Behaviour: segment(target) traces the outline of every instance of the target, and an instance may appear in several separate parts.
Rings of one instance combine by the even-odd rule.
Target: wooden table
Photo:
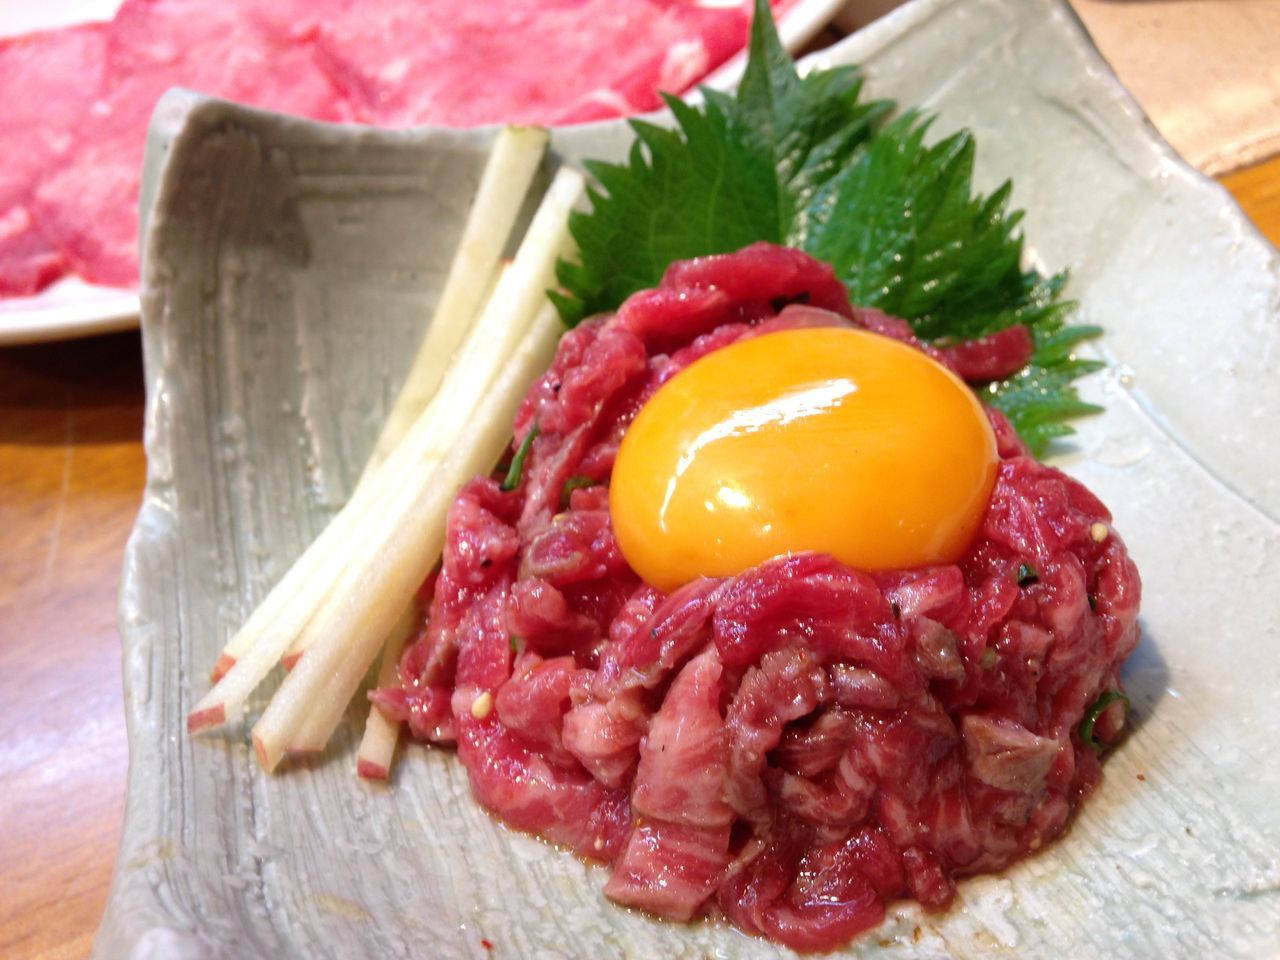
[[[144,479],[142,378],[138,335],[130,333],[58,344],[0,349],[0,611],[0,957],[57,958],[86,956],[103,910],[122,818],[127,760],[115,611],[122,552],[139,504]],[[1223,180],[1273,243],[1280,245],[1280,162],[1280,157]]]

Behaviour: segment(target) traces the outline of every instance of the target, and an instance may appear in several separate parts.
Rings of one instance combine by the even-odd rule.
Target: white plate
[[[0,298],[0,346],[31,342],[59,340],[132,328],[138,325],[139,303],[136,291],[90,285],[75,277],[65,277],[35,296]],[[57,0],[39,5],[26,0],[0,0],[0,37],[89,21],[110,20],[122,0]],[[793,0],[780,29],[785,43],[793,51],[809,41],[835,14],[843,0]],[[728,86],[741,70],[737,57],[710,76],[707,82],[720,87]]]
[[[435,298],[492,132],[424,130],[391,133],[294,121],[184,95],[172,96],[154,132],[143,308],[147,382],[148,491],[126,558],[120,610],[131,756],[127,814],[116,874],[94,955],[101,958],[438,957],[494,957],[767,957],[791,954],[719,926],[666,924],[615,907],[601,896],[602,870],[496,824],[471,800],[464,772],[446,750],[407,749],[390,789],[372,789],[351,775],[362,710],[354,707],[325,757],[271,778],[257,769],[244,727],[222,737],[188,739],[183,725],[221,645],[341,502],[363,462]],[[1110,504],[1144,576],[1143,641],[1125,670],[1137,727],[1106,764],[1103,784],[1061,841],[1000,876],[962,881],[956,905],[936,916],[902,905],[845,953],[878,959],[1011,956],[1034,960],[1274,957],[1280,940],[1280,660],[1280,471],[1273,440],[1280,415],[1280,262],[1222,189],[1189,169],[1159,139],[1105,67],[1065,4],[1047,0],[917,0],[823,57],[867,64],[872,92],[938,110],[937,136],[965,124],[977,132],[980,187],[1014,176],[1031,254],[1052,269],[1070,266],[1083,320],[1103,324],[1106,370],[1085,382],[1086,397],[1106,403],[1056,459]],[[559,134],[554,145],[566,156],[616,154],[627,142],[623,125],[606,124]]]

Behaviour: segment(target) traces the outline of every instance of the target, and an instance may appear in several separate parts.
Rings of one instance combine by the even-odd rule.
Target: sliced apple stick
[[[535,127],[507,127],[500,133],[490,154],[433,320],[371,454],[370,465],[375,467],[383,462],[403,438],[440,385],[449,364],[480,309],[520,209],[548,143],[548,130]]]
[[[366,719],[365,728],[357,755],[356,775],[361,779],[383,781],[388,779],[394,762],[402,725],[401,721],[392,719],[371,703]],[[398,668],[405,646],[422,619],[423,613],[415,597],[406,607],[399,620],[384,642],[376,686],[380,688],[392,686],[399,679]],[[488,303],[496,286],[510,266],[510,260],[499,264],[497,272],[484,295],[484,303]],[[283,662],[290,671],[301,651],[290,662],[291,649]],[[366,466],[365,476],[370,473]]]
[[[414,430],[433,429],[437,464],[468,436],[471,413],[482,404],[486,387],[495,380],[526,330],[535,322],[525,318],[542,306],[539,316],[554,311],[544,296],[550,277],[540,277],[547,282],[538,288],[519,275],[533,260],[518,257],[495,291],[492,310],[487,309],[460,353],[459,368],[469,372],[468,378],[449,376]],[[380,523],[386,523],[389,537],[396,518],[411,510],[412,504],[400,506],[391,503],[404,487],[432,482],[422,469],[415,477],[403,480],[397,487],[387,489],[380,476],[369,484],[387,491],[381,498],[378,517],[369,517],[361,533],[362,542],[351,546],[361,553],[347,555],[347,568],[292,646],[307,652],[330,623],[341,619],[350,594],[367,590],[365,571],[381,563],[372,531]],[[328,713],[301,719],[286,747],[291,752],[314,752],[323,748],[332,732]],[[563,170],[551,189],[568,201],[572,188],[581,189],[581,177]],[[417,567],[419,580],[439,556],[439,550]],[[530,238],[542,234],[541,210],[530,228]],[[452,498],[452,492],[441,508],[439,523],[443,531],[445,513]],[[495,449],[486,470],[501,456],[503,444]],[[564,254],[571,243],[565,236],[556,246]],[[524,296],[534,290],[540,291],[535,299]],[[433,462],[430,456],[422,458],[421,464]],[[514,314],[509,314],[513,304],[518,306]]]
[[[357,756],[356,774],[362,779],[384,780],[388,778],[394,758],[401,725],[401,721],[389,719],[377,706],[371,705]],[[404,648],[416,629],[420,619],[417,601],[410,600],[383,645],[382,657],[377,678],[377,687],[388,687],[398,682],[398,667]]]
[[[492,468],[509,441],[510,424],[530,383],[550,362],[563,327],[550,304],[539,315],[496,379],[481,390],[481,401],[464,423],[469,440],[447,447],[440,467],[399,490],[386,500],[387,511],[376,516],[349,559],[352,566],[340,582],[341,598],[321,611],[307,627],[317,633],[314,644],[287,677],[252,731],[258,759],[266,770],[273,770],[291,744],[307,750],[327,741],[378,650],[380,644],[444,545],[446,511],[463,482]],[[296,739],[305,728],[307,741]]]
[[[433,318],[362,475],[361,484],[386,460],[437,390],[447,368],[474,319],[500,265],[501,256],[549,140],[547,130],[534,127],[508,127],[499,133],[489,156]],[[233,636],[217,659],[211,676],[215,683],[247,652],[255,634],[242,630]]]
[[[370,522],[388,510],[387,498],[419,481],[454,443],[466,443],[467,395],[483,390],[504,360],[525,320],[545,299],[545,290],[553,283],[555,261],[573,245],[567,229],[567,214],[584,190],[581,175],[567,168],[560,170],[534,218],[510,269],[506,271],[488,307],[473,329],[443,385],[416,424],[377,473],[377,482],[370,482],[357,492],[275,587],[241,629],[253,635],[244,643],[245,653],[188,716],[188,729],[194,731],[218,725],[239,714],[247,698],[293,643],[350,567],[352,546],[360,543]],[[441,438],[451,426],[456,436]]]
[[[305,633],[299,635],[282,658],[281,663],[287,670],[291,670],[308,645],[308,637]],[[500,263],[485,294],[484,301],[486,305],[490,302],[493,293],[511,267],[511,261]],[[367,465],[359,483],[364,484],[373,474],[376,468],[371,465]]]

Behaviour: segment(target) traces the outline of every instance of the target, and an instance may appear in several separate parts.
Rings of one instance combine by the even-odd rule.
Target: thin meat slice
[[[726,798],[737,814],[759,828],[770,820],[770,810],[762,777],[767,761],[767,754],[780,743],[784,726],[813,712],[826,695],[826,676],[805,647],[789,647],[765,655],[744,674],[726,715],[730,741],[729,775],[726,786]]]
[[[8,206],[8,212],[0,216],[0,296],[26,296],[35,294],[68,272],[66,259],[37,225],[28,204],[16,202]]]
[[[631,816],[626,791],[607,788],[581,771],[562,768],[549,763],[543,756],[519,744],[492,713],[484,722],[466,715],[459,715],[458,753],[468,773],[472,791],[479,802],[518,829],[540,834],[555,843],[562,843],[583,857],[611,861],[619,855],[628,835]]]
[[[698,827],[647,818],[632,831],[623,854],[604,889],[605,895],[616,902],[675,920],[691,920],[720,884],[730,860],[728,853],[730,830],[729,824],[717,827]]]
[[[630,774],[638,760],[640,742],[645,725],[634,717],[621,715],[603,703],[590,701],[572,707],[563,718],[562,737],[565,747],[595,779],[609,787],[622,787],[626,785]],[[636,714],[643,714],[637,705]]]
[[[842,650],[849,645],[860,646],[857,634],[872,630],[890,609],[870,576],[856,571],[823,554],[803,553],[773,558],[735,578],[728,586],[714,616],[715,639],[725,665],[736,666],[758,661],[762,655],[787,643],[790,638],[802,634],[815,649]]]
[[[451,705],[452,689],[442,685],[422,686],[381,688],[370,693],[370,699],[375,708],[381,710],[388,719],[407,723],[411,734],[418,739],[441,744],[450,744],[457,740]]]
[[[532,578],[518,581],[513,587],[508,607],[508,623],[513,636],[522,638],[530,649],[545,656],[570,652],[583,643],[597,637],[599,628],[593,618],[571,608],[563,593],[547,582]]]
[[[106,66],[106,36],[103,28],[96,24],[0,40],[0,157],[4,158],[0,166],[0,296],[31,295],[66,273],[67,259],[39,222],[35,207],[35,192],[47,171],[62,164],[72,152],[77,132],[90,117],[94,103],[102,95]]]
[[[727,768],[727,736],[720,708],[723,668],[713,647],[687,663],[672,684],[642,744],[631,804],[637,813],[687,825],[704,827],[727,826],[735,817],[724,797]]]
[[[884,914],[884,900],[900,889],[886,843],[869,830],[826,845],[810,845],[807,835],[781,830],[734,869],[719,893],[719,902],[728,917],[743,929],[773,938],[799,951],[828,950],[880,922]]]
[[[854,317],[868,330],[899,341],[921,350],[948,368],[963,380],[976,383],[1003,379],[1019,371],[1031,360],[1035,345],[1029,329],[1024,325],[1016,324],[994,333],[957,343],[947,344],[940,343],[926,344],[918,339],[908,321],[887,315],[876,309],[858,308]]]
[[[362,3],[329,19],[319,30],[318,56],[335,85],[358,106],[360,119],[381,125],[404,126],[425,123],[466,126],[497,122],[556,124],[580,122],[652,110],[661,106],[659,91],[680,93],[743,46],[748,30],[748,3],[708,4],[685,0],[551,0],[511,0],[505,3],[462,4],[433,0],[410,5],[389,0]]]
[[[558,657],[547,660],[531,652],[522,657],[515,666],[511,679],[500,687],[494,703],[498,716],[504,726],[516,736],[517,741],[541,753],[558,766],[577,767],[576,761],[565,748],[562,739],[563,718],[569,706],[570,688],[576,667],[572,657]]]
[[[981,781],[996,788],[1021,793],[1037,793],[1044,788],[1045,779],[1059,751],[1059,744],[1052,739],[1038,736],[1020,724],[1010,720],[971,714],[963,718],[960,727],[972,774]]]

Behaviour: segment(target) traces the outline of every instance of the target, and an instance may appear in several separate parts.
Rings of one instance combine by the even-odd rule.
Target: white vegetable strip
[[[301,633],[290,646],[281,660],[286,669],[291,670],[309,644],[309,634]],[[485,293],[484,301],[486,306],[492,298],[493,293],[501,279],[509,270],[512,264],[506,263],[499,265]],[[365,484],[376,471],[367,465],[365,470],[357,487],[357,493],[361,485]],[[407,426],[412,427],[412,423]]]
[[[372,705],[366,717],[365,728],[357,755],[357,776],[367,780],[388,780],[393,764],[402,724],[400,720],[394,720]],[[416,599],[409,603],[384,643],[376,686],[380,688],[392,686],[399,680],[398,668],[404,649],[423,617],[423,611]],[[499,265],[491,283],[485,293],[484,302],[488,302],[496,284],[509,267],[507,263]],[[288,657],[295,652],[292,646],[284,661],[291,668]]]
[[[400,720],[391,720],[375,706],[371,706],[357,755],[357,775],[364,779],[384,780],[389,777],[401,726]],[[413,634],[420,620],[418,605],[415,601],[410,601],[384,643],[382,657],[377,678],[377,687],[389,687],[398,682],[398,667],[405,645]]]
[[[548,305],[538,316],[515,352],[507,358],[497,379],[481,391],[481,402],[463,424],[469,440],[443,447],[444,459],[439,468],[394,491],[363,531],[349,560],[352,566],[339,584],[337,597],[307,627],[318,632],[314,643],[283,683],[252,732],[261,766],[272,771],[305,725],[312,743],[327,741],[378,650],[381,641],[443,547],[445,532],[444,516],[458,489],[470,478],[491,469],[509,442],[510,424],[530,383],[550,362],[562,329],[555,310]]]
[[[404,437],[441,384],[447,368],[481,307],[520,209],[548,143],[549,135],[545,129],[533,127],[507,127],[500,133],[490,154],[433,320],[370,457],[370,468],[381,464]]]
[[[362,474],[360,485],[385,461],[438,389],[447,369],[489,290],[517,216],[548,143],[547,130],[534,127],[507,127],[498,134],[488,159],[433,318],[404,383]],[[214,681],[220,679],[249,648],[257,634],[243,630],[237,632],[223,649],[214,668]],[[302,652],[289,650],[291,656]]]
[[[246,652],[188,716],[189,731],[220,725],[239,713],[255,688],[289,648],[315,614],[334,593],[335,583],[352,577],[352,545],[361,543],[366,525],[391,507],[386,501],[399,492],[418,483],[461,436],[470,433],[467,414],[485,388],[507,356],[525,321],[545,300],[545,290],[553,283],[555,261],[573,246],[567,225],[568,213],[583,191],[583,178],[566,167],[558,173],[533,220],[512,266],[504,272],[487,309],[474,327],[444,383],[414,427],[379,470],[375,480],[362,486],[247,620],[242,630],[254,634]],[[441,443],[441,432],[453,432]]]

